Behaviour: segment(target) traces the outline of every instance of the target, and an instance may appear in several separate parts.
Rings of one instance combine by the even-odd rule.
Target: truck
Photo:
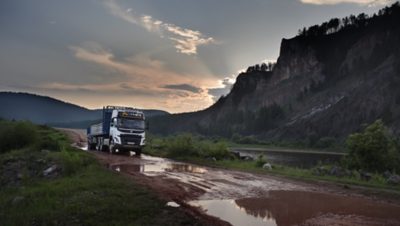
[[[145,134],[146,126],[144,113],[140,110],[131,107],[111,106],[105,106],[102,111],[102,119],[101,123],[95,124],[87,128],[87,134],[88,150],[108,151],[112,153],[135,151],[136,155],[140,155],[145,144]]]

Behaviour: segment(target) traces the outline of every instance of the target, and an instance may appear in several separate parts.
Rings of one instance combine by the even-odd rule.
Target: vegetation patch
[[[25,122],[12,122],[0,121],[0,129],[3,133],[6,129],[12,132],[2,144],[0,158],[0,219],[1,225],[121,225],[201,225],[196,220],[177,208],[167,207],[165,201],[160,200],[153,194],[144,188],[114,172],[105,169],[89,154],[71,147],[67,138],[62,133],[45,126],[38,126]],[[21,145],[16,144],[21,134],[25,136],[25,132],[35,134],[35,140],[28,139]]]
[[[347,140],[347,145],[348,155],[336,164],[326,165],[319,164],[310,169],[304,169],[268,163],[268,159],[264,155],[254,159],[250,157],[245,157],[229,153],[226,146],[223,141],[215,140],[207,140],[201,137],[197,137],[187,134],[162,138],[153,138],[149,139],[145,152],[154,155],[172,158],[210,166],[227,168],[259,173],[265,173],[279,175],[292,178],[319,181],[326,181],[344,184],[388,189],[398,191],[400,190],[400,176],[395,172],[399,172],[400,160],[399,144],[384,125],[380,119],[365,128],[363,132],[350,135]],[[332,142],[328,138],[326,142]],[[235,139],[239,139],[238,134]]]
[[[230,158],[234,158],[232,154],[228,150],[226,143],[224,141],[214,140],[208,140],[201,137],[196,137],[191,134],[187,133],[179,135],[162,138],[158,138],[152,137],[148,138],[149,145],[147,145],[144,151],[147,153],[152,154],[159,156],[168,157],[178,159],[185,159],[190,157],[219,160]]]
[[[365,128],[363,132],[350,135],[346,142],[349,150],[349,154],[344,163],[350,168],[355,169],[362,169],[382,173],[386,171],[396,172],[400,172],[400,156],[399,145],[394,136],[392,136],[381,120],[377,120],[377,121]]]

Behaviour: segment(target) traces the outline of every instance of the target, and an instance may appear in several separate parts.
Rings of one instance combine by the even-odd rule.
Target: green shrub
[[[38,141],[37,145],[37,149],[40,150],[44,150],[42,149],[53,151],[61,151],[62,149],[62,145],[60,141],[50,136],[44,136]]]
[[[204,141],[200,141],[195,143],[195,144],[197,148],[195,149],[197,154],[201,156],[201,157],[210,158],[214,157],[215,159],[220,160],[230,156],[226,143],[222,142],[212,142]]]
[[[166,140],[165,147],[167,151],[171,157],[182,156],[193,154],[195,153],[193,141],[193,138],[191,134],[184,134],[169,138]]]
[[[0,121],[0,152],[5,152],[10,150],[23,148],[27,146],[31,145],[36,141],[38,136],[37,131],[35,127],[32,123],[28,122],[18,122]]]
[[[81,151],[72,149],[67,149],[69,150],[62,150],[61,152],[55,153],[54,153],[57,159],[61,162],[63,175],[70,176],[80,171],[87,166],[95,164],[95,160]]]
[[[375,172],[383,172],[387,170],[398,170],[400,162],[400,153],[392,135],[389,132],[381,120],[377,120],[366,128],[363,132],[350,135],[346,142],[349,153],[344,162],[349,168],[356,169],[362,169]]]
[[[147,152],[152,152],[156,150],[154,149],[165,151],[167,157],[193,157],[210,158],[214,157],[218,160],[230,157],[230,153],[228,150],[227,145],[223,142],[215,140],[214,141],[206,140],[200,137],[195,137],[191,134],[187,133],[162,139],[153,139],[151,144],[148,144]],[[152,150],[148,150],[149,148]]]

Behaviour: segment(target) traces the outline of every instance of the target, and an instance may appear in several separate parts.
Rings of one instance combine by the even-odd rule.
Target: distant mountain
[[[0,92],[0,118],[12,120],[12,119],[19,120],[28,120],[35,123],[42,124],[47,124],[57,126],[70,127],[83,128],[87,125],[97,121],[102,117],[102,110],[98,109],[92,110],[69,103],[64,102],[50,97],[26,93],[4,92]],[[169,114],[168,112],[157,110],[144,110],[146,117],[151,117]]]
[[[239,75],[230,93],[205,110],[197,112],[155,117],[151,120],[153,132],[167,134],[186,131],[209,135],[230,137],[235,134],[254,135],[262,139],[308,143],[312,145],[321,140],[337,139],[341,140],[349,134],[359,130],[362,126],[380,118],[395,132],[400,135],[400,7],[398,2],[393,5],[380,10],[378,14],[370,17],[364,14],[339,19],[335,18],[325,23],[300,30],[299,35],[291,39],[282,39],[280,54],[276,65],[255,65]]]

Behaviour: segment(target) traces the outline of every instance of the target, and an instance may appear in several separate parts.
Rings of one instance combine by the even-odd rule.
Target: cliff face
[[[321,63],[317,58],[315,49],[310,45],[300,40],[294,39],[289,40],[283,39],[281,45],[280,56],[277,65],[274,70],[274,84],[277,84],[285,80],[293,78],[297,76],[318,77],[321,73],[323,65]]]
[[[230,93],[208,109],[200,112],[174,115],[172,119],[164,118],[155,123],[161,123],[161,130],[155,132],[166,133],[184,131],[196,132],[208,135],[217,135],[230,136],[235,133],[246,135],[256,135],[263,138],[274,140],[285,140],[296,141],[312,138],[317,140],[324,137],[333,137],[341,139],[361,128],[363,124],[372,122],[380,117],[395,133],[400,134],[400,23],[395,22],[397,15],[387,23],[381,22],[377,19],[372,25],[354,30],[348,29],[331,34],[312,37],[298,36],[292,39],[283,39],[279,58],[272,72],[266,71],[256,71],[240,74]],[[169,119],[173,121],[174,125],[168,124]]]

